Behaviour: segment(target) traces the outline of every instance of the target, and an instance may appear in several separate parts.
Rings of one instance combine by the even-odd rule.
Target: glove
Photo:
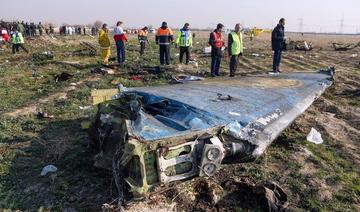
[[[156,41],[156,45],[160,44],[158,43],[160,42]]]
[[[239,56],[243,56],[243,55],[242,51],[239,55]]]

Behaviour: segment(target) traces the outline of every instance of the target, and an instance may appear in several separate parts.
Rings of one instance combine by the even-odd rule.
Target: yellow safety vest
[[[233,41],[231,47],[231,54],[233,55],[237,55],[243,52],[243,40],[241,31],[238,35],[236,32],[233,32],[231,33]]]

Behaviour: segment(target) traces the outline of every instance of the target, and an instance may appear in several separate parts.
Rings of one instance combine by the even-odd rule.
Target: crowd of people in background
[[[32,37],[40,35],[41,36],[44,34],[51,35],[49,34],[54,34],[54,27],[50,24],[45,25],[45,26],[40,22],[36,24],[32,22],[30,23],[22,21],[20,22],[10,22],[0,21],[0,26],[1,30],[6,30],[8,34],[10,34],[16,30],[17,30],[22,33],[23,36],[28,37]]]
[[[220,76],[219,70],[224,50],[227,49],[230,62],[230,77],[234,77],[239,59],[243,54],[244,50],[242,28],[241,24],[236,24],[234,30],[228,34],[228,42],[226,46],[224,36],[224,25],[219,23],[214,31],[210,33],[208,44],[211,46],[211,76],[214,77]],[[183,64],[183,57],[186,55],[185,64],[189,64],[192,44],[195,34],[190,32],[190,24],[186,23],[175,35],[166,22],[162,22],[161,26],[156,32],[155,37],[155,41],[159,48],[159,60],[161,65],[170,65],[170,46],[175,43],[175,48],[180,48],[179,58],[179,62]],[[1,31],[0,41],[11,44],[13,54],[17,53],[21,49],[28,52],[24,44],[25,38],[37,36],[42,36],[43,34],[54,35],[54,27],[50,24],[43,25],[40,21],[38,24],[25,22],[8,22],[0,21],[0,33]],[[97,34],[101,50],[101,58],[103,63],[107,65],[111,52],[111,44],[109,36],[109,30],[107,24],[103,24],[101,30],[94,26],[90,29],[83,26],[74,26],[64,25],[59,28],[59,34],[64,36],[79,35],[87,35],[89,29],[89,35],[96,36]],[[126,34],[131,33],[137,34],[140,47],[139,53],[143,56],[146,46],[149,42],[147,36],[149,31],[148,27],[144,27],[138,30],[125,30],[122,28],[123,22],[118,21],[113,31],[113,38],[116,44],[117,56],[117,62],[122,66],[125,62],[126,50],[126,43],[128,40]],[[279,74],[282,51],[286,49],[285,43],[286,39],[284,32],[285,20],[282,18],[272,32],[271,42],[274,53],[273,60],[273,71]],[[249,39],[252,40],[252,34]]]

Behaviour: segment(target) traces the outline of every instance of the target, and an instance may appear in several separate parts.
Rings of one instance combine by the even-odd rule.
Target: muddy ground
[[[81,121],[90,119],[93,114],[92,110],[85,107],[91,105],[90,94],[91,89],[114,88],[117,83],[121,83],[128,87],[167,84],[172,74],[191,74],[208,77],[210,57],[201,54],[201,49],[206,45],[208,33],[198,32],[192,52],[197,63],[187,66],[177,64],[177,50],[172,50],[173,61],[167,72],[159,75],[149,73],[145,70],[158,65],[158,51],[152,37],[150,45],[144,57],[138,57],[136,36],[131,38],[127,46],[127,59],[125,67],[113,69],[114,74],[99,75],[91,73],[92,68],[98,67],[99,55],[94,57],[71,53],[80,49],[79,41],[87,41],[96,45],[96,39],[89,36],[59,37],[54,38],[46,37],[27,40],[27,46],[32,53],[12,55],[9,48],[1,48],[0,54],[0,209],[6,209],[58,211],[98,211],[102,209],[112,209],[116,192],[111,172],[93,168],[93,151],[89,146],[89,139],[86,131],[81,129]],[[289,34],[288,37],[293,40],[301,39],[313,42],[315,49],[309,52],[291,51],[284,54],[281,68],[283,72],[304,71],[313,71],[335,65],[337,72],[334,85],[286,130],[280,136],[259,160],[254,163],[240,164],[225,164],[213,178],[197,178],[162,188],[139,201],[128,201],[125,209],[132,211],[238,211],[261,210],[263,202],[243,183],[253,184],[268,180],[275,182],[283,188],[288,195],[287,208],[291,211],[360,211],[360,205],[360,149],[360,48],[342,52],[335,52],[331,46],[331,42],[359,42],[360,36],[303,35]],[[240,62],[238,74],[265,73],[271,69],[272,59],[268,34],[263,34],[251,42],[245,37],[246,51]],[[306,137],[312,127],[316,128],[323,135],[324,143],[317,145],[307,142]],[[32,54],[51,50],[56,57],[51,61],[33,61]],[[58,167],[58,171],[45,177],[40,176],[41,169],[50,163]],[[70,80],[55,83],[54,77],[63,71],[74,75]],[[228,59],[224,58],[222,65],[223,78],[228,76]],[[38,119],[34,114],[41,111],[55,117]],[[130,80],[133,75],[140,76],[140,80]],[[114,47],[111,55],[115,56]]]

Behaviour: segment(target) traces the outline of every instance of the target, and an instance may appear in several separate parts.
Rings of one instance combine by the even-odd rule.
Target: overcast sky
[[[301,28],[301,19],[303,23],[302,31],[330,32],[339,32],[341,29],[341,23],[343,19],[343,32],[352,33],[360,32],[360,0],[255,0],[163,0],[72,0],[0,0],[1,6],[0,19],[9,20],[21,20],[37,22],[39,21],[55,23],[59,25],[64,23],[73,24],[85,24],[94,23],[95,20],[101,20],[113,26],[117,20],[121,20],[125,22],[125,27],[141,27],[144,25],[151,25],[158,27],[162,21],[167,21],[170,27],[178,28],[182,26],[185,22],[189,22],[193,28],[205,28],[209,27],[214,28],[216,24],[220,22],[231,28],[235,23],[239,22],[248,27],[272,28],[282,16],[287,19],[287,24],[286,29],[289,31],[299,31]]]

